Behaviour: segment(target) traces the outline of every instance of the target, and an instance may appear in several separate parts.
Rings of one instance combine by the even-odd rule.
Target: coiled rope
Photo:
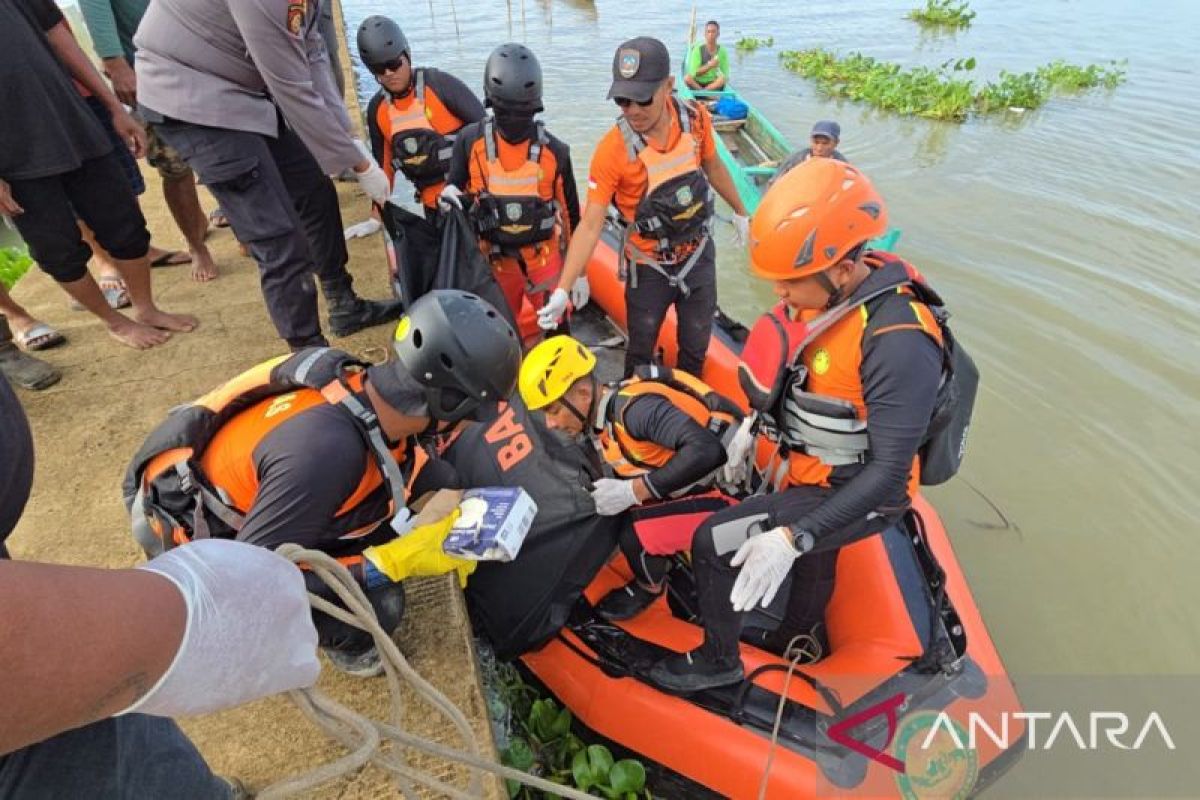
[[[288,797],[350,774],[371,763],[391,773],[404,797],[416,797],[416,783],[452,798],[476,798],[484,796],[482,776],[486,772],[559,796],[576,800],[595,800],[586,793],[500,764],[480,752],[479,743],[464,714],[448,698],[413,669],[389,635],[382,629],[370,604],[358,583],[342,565],[326,554],[287,543],[276,550],[294,563],[302,564],[329,585],[345,605],[344,609],[310,593],[311,606],[345,623],[370,633],[380,654],[389,689],[392,721],[386,724],[363,716],[312,687],[287,693],[306,716],[325,733],[346,747],[349,752],[339,759],[275,783],[256,794],[265,800]],[[444,745],[407,732],[404,727],[404,706],[401,695],[401,681],[406,681],[420,698],[427,702],[452,724],[462,742],[462,749]],[[407,748],[470,768],[470,779],[465,791],[407,763],[403,749]],[[400,745],[383,750],[384,743]]]

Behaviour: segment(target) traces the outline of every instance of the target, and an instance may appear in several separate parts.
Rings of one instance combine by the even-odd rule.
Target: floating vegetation
[[[613,800],[638,800],[652,797],[646,786],[646,768],[636,759],[615,759],[608,747],[598,744],[587,745],[572,732],[572,715],[569,709],[559,708],[553,699],[539,697],[537,690],[524,682],[515,667],[495,660],[490,652],[481,647],[481,664],[488,693],[488,704],[504,765]],[[547,795],[514,781],[505,780],[509,799],[536,800]]]
[[[959,2],[952,0],[926,0],[925,7],[914,9],[905,16],[924,27],[963,29],[970,26],[971,22],[976,15],[975,11],[970,9],[967,0]]]
[[[1124,62],[1082,67],[1056,61],[1025,73],[1001,72],[997,80],[978,87],[968,75],[977,65],[974,57],[948,61],[935,68],[921,66],[906,68],[858,53],[840,56],[822,49],[787,51],[780,54],[783,65],[788,69],[815,81],[820,90],[830,95],[869,103],[880,109],[903,115],[962,122],[972,114],[992,113],[1012,109],[1030,109],[1040,107],[1055,92],[1077,92],[1099,87],[1114,88],[1125,80]]]
[[[737,50],[743,52],[752,52],[762,48],[771,47],[774,43],[774,37],[763,37],[745,36],[737,40],[734,45]]]
[[[6,291],[11,289],[17,282],[33,265],[33,260],[23,247],[5,247],[0,249],[0,283]]]

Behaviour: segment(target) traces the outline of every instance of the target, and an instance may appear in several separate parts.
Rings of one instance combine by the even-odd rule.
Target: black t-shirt
[[[74,86],[65,68],[50,48],[45,33],[64,20],[53,0],[0,0],[0,178],[7,181],[45,177],[76,170],[84,161],[99,157],[111,151],[112,143]]]
[[[23,408],[5,378],[0,374],[0,558],[8,558],[4,542],[19,520],[29,496],[34,470],[34,459],[32,438]],[[9,0],[0,0],[1,5]]]

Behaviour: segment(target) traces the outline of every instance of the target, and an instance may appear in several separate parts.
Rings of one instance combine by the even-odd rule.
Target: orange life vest
[[[692,130],[692,109],[685,103],[672,96],[672,108],[678,116],[681,134],[674,146],[664,152],[649,146],[644,137],[635,132],[623,116],[617,121],[630,161],[642,161],[647,173],[647,186],[629,229],[656,243],[656,259],[664,263],[673,263],[678,257],[678,250],[686,245],[694,246],[708,235],[715,207],[713,190],[702,168],[701,147]]]
[[[766,347],[771,355],[759,361],[753,348],[744,360],[739,376],[753,406],[768,413],[770,424],[760,425],[755,466],[775,490],[798,485],[826,485],[836,469],[865,461],[868,451],[867,416],[861,380],[862,343],[871,323],[870,304],[887,293],[907,294],[913,314],[912,328],[921,330],[943,347],[943,323],[917,295],[936,298],[912,265],[881,253],[867,257],[873,269],[890,271],[883,288],[824,312],[806,312],[794,321],[784,308],[773,310],[764,330],[775,327],[789,339],[785,347]],[[909,482],[909,493],[912,497],[919,484],[919,461],[915,459]],[[782,371],[768,363],[782,352],[787,354]],[[756,337],[757,324],[746,345],[770,339]]]
[[[638,368],[632,378],[602,389],[602,395],[597,404],[596,420],[598,429],[597,443],[602,456],[617,476],[625,478],[638,477],[663,466],[674,456],[674,451],[658,442],[634,438],[625,427],[624,412],[632,401],[647,394],[661,396],[721,440],[733,434],[743,415],[735,403],[721,395],[699,379],[686,372],[655,365],[646,365]]]
[[[147,438],[128,468],[123,489],[138,540],[148,552],[169,548],[196,538],[236,536],[257,495],[258,483],[252,455],[259,442],[282,423],[324,402],[336,405],[354,417],[371,454],[358,485],[331,521],[331,530],[345,539],[366,533],[405,505],[409,486],[425,462],[424,451],[417,447],[409,460],[405,446],[388,448],[377,419],[362,393],[363,373],[347,371],[364,366],[344,353],[328,348],[311,348],[255,366],[188,405],[175,410]],[[382,488],[388,492],[388,511],[382,518],[357,512],[365,500]],[[407,462],[407,478],[400,465]]]
[[[558,250],[562,225],[559,205],[555,198],[556,169],[547,170],[543,157],[547,150],[548,139],[541,121],[537,122],[535,136],[528,144],[527,157],[514,169],[506,169],[500,156],[494,117],[490,115],[484,120],[481,139],[484,150],[483,169],[477,169],[472,158],[472,182],[480,185],[472,215],[477,233],[490,247],[489,256],[514,256],[527,268],[536,264],[544,257]]]
[[[432,122],[433,112],[426,102],[426,90],[424,70],[417,68],[412,100],[403,111],[389,95],[385,100],[389,125],[387,133],[391,143],[391,164],[393,171],[401,171],[419,191],[444,182],[450,165],[455,134],[438,132]]]

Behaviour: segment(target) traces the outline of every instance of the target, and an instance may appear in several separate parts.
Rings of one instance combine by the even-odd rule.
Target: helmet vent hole
[[[423,337],[421,331],[418,329],[414,330],[412,334],[413,344],[415,348],[420,349],[423,343]]]
[[[491,318],[495,318],[498,316],[496,311],[490,309],[485,312],[487,317]]]
[[[848,177],[842,181],[842,191],[846,191],[854,185],[856,181],[852,177]]]
[[[451,370],[454,368],[452,359],[444,353],[439,354],[439,359],[444,367]]]

